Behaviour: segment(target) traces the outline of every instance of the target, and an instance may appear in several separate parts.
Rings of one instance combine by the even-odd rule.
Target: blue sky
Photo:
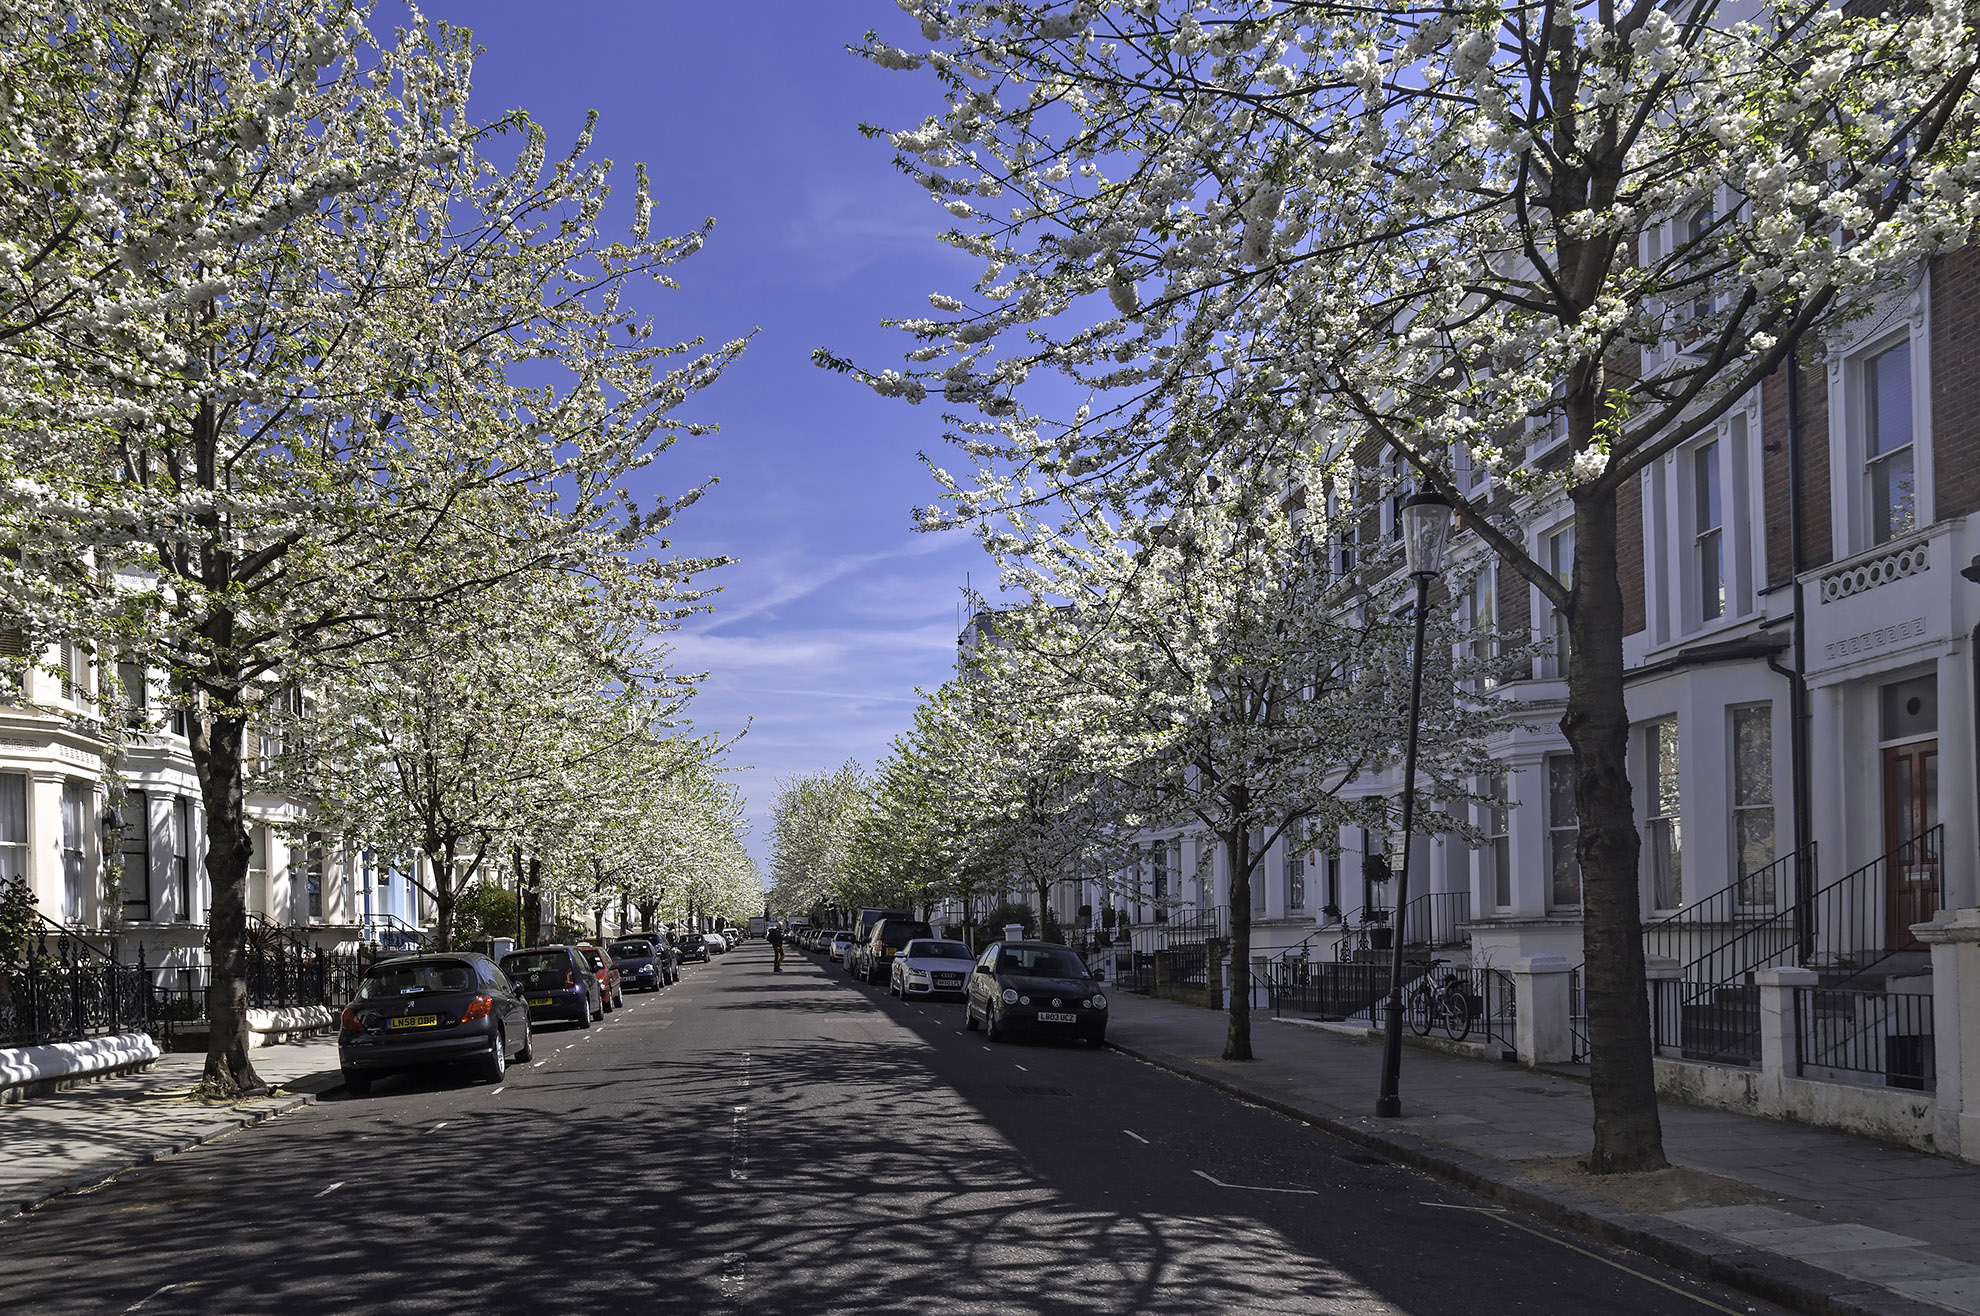
[[[993,570],[972,539],[914,534],[909,510],[934,494],[916,451],[943,459],[939,410],[885,399],[808,361],[819,345],[877,366],[898,364],[903,340],[879,321],[926,311],[929,291],[965,289],[977,266],[935,241],[948,216],[892,168],[888,145],[860,137],[861,120],[908,127],[940,108],[932,78],[875,69],[844,50],[870,27],[909,40],[900,14],[887,0],[470,0],[429,4],[429,15],[470,26],[484,51],[476,66],[474,102],[482,119],[522,106],[548,129],[553,156],[598,109],[597,152],[621,166],[614,200],[631,197],[633,161],[644,160],[654,174],[654,228],[688,229],[710,215],[718,222],[708,247],[676,270],[682,289],[645,298],[663,333],[723,340],[758,329],[758,337],[729,375],[690,404],[690,415],[720,422],[720,435],[682,441],[655,466],[654,491],[680,489],[719,474],[721,485],[682,518],[674,541],[681,552],[734,554],[715,613],[676,637],[681,667],[711,670],[694,711],[704,729],[729,733],[755,720],[734,756],[755,828],[751,851],[767,856],[768,809],[777,777],[858,759],[869,766],[910,719],[916,686],[937,686],[952,666],[961,588],[967,573],[983,589]]]

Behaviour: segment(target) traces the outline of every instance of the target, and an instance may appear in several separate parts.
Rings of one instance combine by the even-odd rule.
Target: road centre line
[[[1192,1172],[1218,1187],[1251,1191],[1301,1195],[1321,1195],[1317,1190],[1298,1188],[1283,1188],[1232,1184],[1222,1181],[1200,1169]]]
[[[1026,1072],[1030,1072],[1026,1067],[1020,1064],[1016,1064],[1015,1067],[1021,1071]]]
[[[1122,1131],[1128,1136],[1145,1145],[1151,1145],[1149,1140],[1131,1130],[1123,1129]]]
[[[344,1181],[336,1181],[311,1196],[318,1198],[327,1195],[343,1185]]]
[[[443,1128],[448,1126],[451,1121],[440,1121],[427,1131],[429,1133],[436,1132]]]

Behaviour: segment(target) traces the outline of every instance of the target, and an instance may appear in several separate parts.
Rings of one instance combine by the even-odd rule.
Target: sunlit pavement
[[[630,1312],[634,1311],[1196,1313],[1767,1313],[1775,1310],[1488,1205],[1298,1124],[1106,1050],[982,1041],[953,1004],[899,1003],[798,951],[776,975],[766,946],[752,942],[591,1028],[540,1029],[535,1060],[493,1087],[450,1073],[384,1080],[363,1100],[332,1092],[316,1105],[0,1224],[6,1309],[27,1312]]]

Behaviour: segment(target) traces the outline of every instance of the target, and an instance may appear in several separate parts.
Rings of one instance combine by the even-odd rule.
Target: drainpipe
[[[1788,679],[1790,702],[1790,744],[1795,884],[1794,928],[1799,962],[1805,964],[1812,955],[1813,922],[1812,811],[1808,688],[1806,674],[1806,647],[1803,522],[1803,485],[1798,361],[1792,352],[1786,361],[1786,447],[1789,479],[1788,502],[1792,604],[1792,668],[1783,668],[1775,658],[1768,659],[1769,668]]]

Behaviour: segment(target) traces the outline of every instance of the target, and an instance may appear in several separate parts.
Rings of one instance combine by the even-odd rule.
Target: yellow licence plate
[[[416,1016],[403,1016],[389,1020],[389,1027],[396,1029],[403,1028],[412,1028],[438,1026],[438,1015],[418,1015]]]
[[[540,997],[529,997],[527,1003],[531,1006],[547,1006],[553,1003],[552,998],[547,996]]]

